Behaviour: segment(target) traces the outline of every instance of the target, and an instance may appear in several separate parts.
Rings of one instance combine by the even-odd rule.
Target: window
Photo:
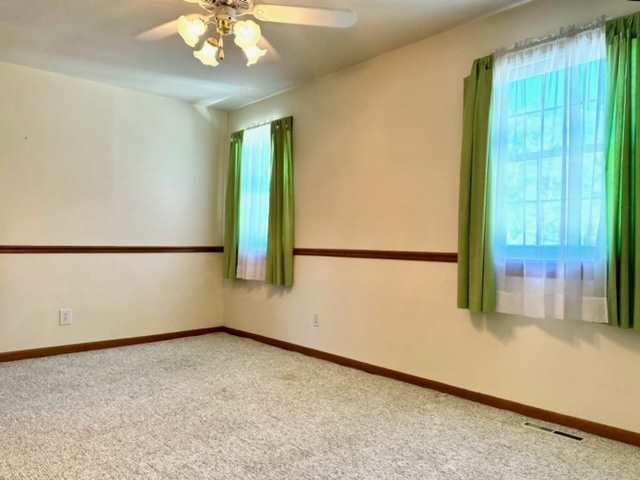
[[[505,135],[502,155],[498,155],[497,174],[498,215],[504,219],[497,240],[506,256],[524,257],[531,248],[544,249],[547,257],[556,258],[558,247],[569,245],[575,247],[577,255],[586,255],[602,241],[600,237],[604,204],[605,104],[606,65],[604,60],[598,60],[567,70],[558,70],[515,81],[508,86],[506,111],[499,135]]]
[[[607,69],[604,30],[594,29],[496,58],[491,135],[491,160],[494,201],[493,248],[498,274],[498,311],[556,318],[588,317],[596,321],[606,321],[604,298],[606,245],[605,188],[605,144]]]
[[[246,130],[244,134],[240,177],[239,212],[239,233],[237,277],[248,280],[265,281],[269,218],[271,174],[272,170],[271,145],[271,125],[262,126]]]

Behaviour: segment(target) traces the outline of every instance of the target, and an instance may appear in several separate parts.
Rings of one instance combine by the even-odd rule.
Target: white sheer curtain
[[[510,52],[497,54],[495,58],[491,137],[491,160],[493,189],[493,252],[497,276],[497,308],[499,312],[540,318],[571,319],[603,323],[607,321],[605,292],[606,282],[605,161],[606,95],[607,74],[605,31],[603,25]]]
[[[271,148],[271,125],[262,126],[246,130],[244,134],[240,177],[239,238],[237,274],[238,278],[247,280],[264,281],[266,272],[266,258],[267,252],[270,197],[270,189],[272,165]]]

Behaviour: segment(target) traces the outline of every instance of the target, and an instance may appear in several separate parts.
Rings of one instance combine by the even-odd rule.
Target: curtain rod
[[[604,26],[605,24],[611,18],[604,16],[602,16],[589,23],[580,25],[569,25],[571,26],[561,28],[560,32],[541,37],[534,37],[517,42],[512,47],[499,49],[494,52],[497,55],[502,55],[532,48],[548,43],[552,42],[560,38],[576,36],[587,31]]]
[[[236,131],[231,134],[235,134],[260,127],[273,123],[274,120],[268,120],[270,121],[255,122],[250,124],[246,127]]]
[[[261,127],[272,123],[276,120],[266,120],[268,121],[256,122],[252,123],[243,130],[249,130],[251,129]]]
[[[250,123],[247,127],[241,129],[234,132],[232,133],[238,133],[242,132],[267,125],[269,125],[279,120],[284,120],[288,118],[290,118],[290,116],[286,116],[286,117],[275,118],[271,120],[266,120],[266,121]]]

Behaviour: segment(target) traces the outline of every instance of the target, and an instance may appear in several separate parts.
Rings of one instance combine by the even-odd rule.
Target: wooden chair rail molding
[[[48,245],[0,245],[0,254],[134,254],[157,253],[223,253],[225,249],[221,246],[116,246]],[[366,259],[412,261],[450,263],[456,263],[458,257],[456,252],[399,251],[381,250],[337,249],[297,248],[293,250],[296,256],[304,256]]]
[[[335,249],[324,249],[296,248],[293,253],[298,256],[314,256],[329,257],[352,258],[391,260],[418,261],[427,262],[457,263],[458,256],[457,253],[445,252],[433,252],[374,250]]]
[[[124,254],[165,253],[221,253],[225,250],[220,246],[122,246],[116,245],[102,246],[60,245],[0,245],[0,254]]]

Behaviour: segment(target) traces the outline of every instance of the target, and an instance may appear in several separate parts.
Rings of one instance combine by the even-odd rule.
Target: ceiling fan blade
[[[261,21],[315,26],[341,28],[348,28],[353,26],[357,21],[357,16],[352,10],[313,8],[263,4],[259,4],[254,7],[252,14]]]
[[[177,19],[158,26],[139,34],[136,38],[142,41],[155,41],[170,37],[178,32],[177,25]]]
[[[281,57],[279,53],[271,43],[271,42],[262,35],[258,45],[259,47],[268,51],[267,58],[268,63],[275,63],[280,61]]]

